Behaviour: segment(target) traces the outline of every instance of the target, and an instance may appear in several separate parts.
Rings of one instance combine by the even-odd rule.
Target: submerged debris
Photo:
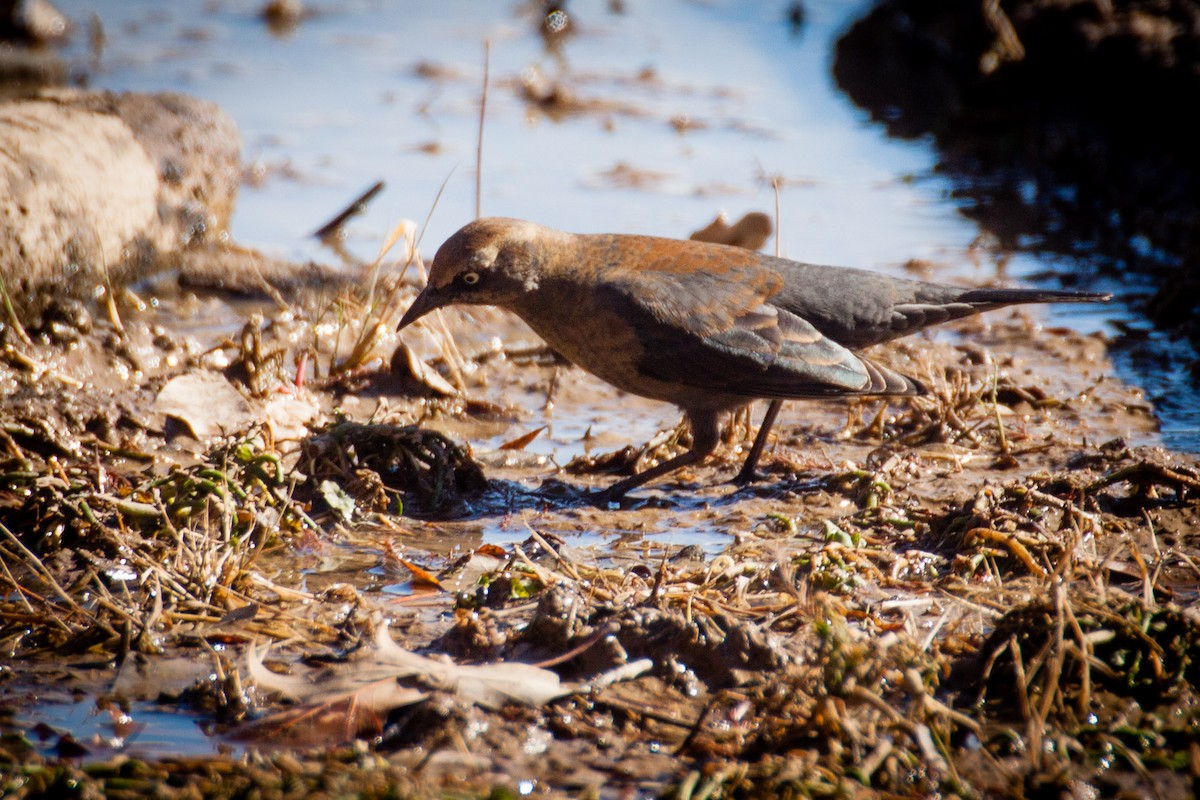
[[[556,673],[527,664],[511,662],[462,666],[446,659],[424,656],[405,649],[393,640],[384,626],[378,628],[372,649],[339,671],[327,671],[316,679],[277,675],[266,668],[253,647],[248,654],[248,674],[261,691],[279,694],[301,706],[259,719],[237,731],[240,738],[278,742],[328,743],[332,739],[345,741],[382,732],[382,720],[395,710],[426,700],[433,691],[449,692],[461,701],[496,710],[511,702],[538,707],[579,689],[561,684]]]

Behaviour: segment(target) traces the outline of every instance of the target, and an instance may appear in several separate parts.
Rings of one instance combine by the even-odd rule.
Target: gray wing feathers
[[[772,266],[785,276],[785,286],[771,301],[807,320],[822,333],[846,347],[857,349],[892,340],[931,326],[1010,305],[1053,302],[1092,302],[1107,300],[1111,295],[1100,293],[1028,289],[969,289],[894,277],[852,268],[820,266],[772,259]]]
[[[728,394],[768,398],[810,398],[857,394],[901,395],[925,393],[922,384],[860,356],[829,339],[804,320],[784,310],[765,304],[739,316],[727,330],[711,336],[681,336],[679,328],[658,332],[651,325],[643,328],[641,339],[648,345],[638,368],[648,376]]]
[[[1107,299],[1100,293],[1011,289],[967,289],[899,278],[851,268],[825,267],[765,257],[765,266],[742,265],[723,272],[670,272],[626,275],[609,284],[615,306],[638,317],[634,325],[644,350],[637,367],[645,375],[706,390],[750,397],[793,398],[854,394],[907,395],[926,393],[921,383],[884,367],[854,352],[941,323],[1012,304],[1039,302],[1081,302]]]
[[[861,394],[880,395],[923,395],[928,393],[927,388],[921,382],[878,364],[864,357],[859,356],[871,379],[871,388],[860,391]]]

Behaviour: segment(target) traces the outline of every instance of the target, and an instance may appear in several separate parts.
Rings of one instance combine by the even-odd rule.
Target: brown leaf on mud
[[[247,674],[250,680],[261,692],[278,694],[289,699],[302,701],[311,695],[313,683],[298,675],[276,673],[265,666],[266,651],[260,655],[253,641],[247,651]]]
[[[507,662],[479,665],[458,665],[452,662],[418,655],[399,646],[390,636],[385,627],[381,627],[376,638],[376,657],[381,667],[399,668],[398,676],[414,676],[428,686],[454,692],[460,697],[487,708],[495,709],[509,701],[537,707],[572,692],[575,688],[561,685],[559,676],[551,671],[523,663]]]
[[[510,702],[537,707],[570,693],[576,688],[562,685],[557,673],[524,663],[499,663],[480,665],[459,665],[450,661],[416,654],[397,645],[383,625],[379,627],[373,652],[368,658],[320,673],[314,678],[276,673],[264,666],[264,658],[252,644],[247,655],[247,676],[265,694],[275,693],[295,701],[300,705],[242,727],[236,734],[241,739],[257,738],[294,743],[327,743],[331,735],[348,739],[377,729],[390,711],[425,699],[430,689],[451,692],[461,699],[494,710]]]
[[[434,587],[438,589],[444,589],[437,577],[418,565],[412,562],[402,558],[398,558],[398,563],[409,571],[412,576],[412,580],[415,585],[420,585]]]
[[[249,403],[225,377],[215,372],[199,371],[178,376],[170,380],[159,393],[154,403],[155,410],[182,421],[197,439],[205,439],[220,435],[233,433],[250,425],[255,418]]]
[[[238,728],[231,736],[236,739],[266,742],[295,747],[318,746],[332,742],[340,742],[375,736],[382,732],[383,720],[367,703],[358,702],[356,698],[340,698],[325,704],[313,707],[307,706],[288,710],[252,722]]]
[[[723,214],[719,214],[709,225],[692,233],[689,238],[696,241],[716,243],[740,247],[751,250],[757,250],[763,246],[773,232],[773,225],[769,216],[761,212],[749,212],[732,225],[727,222]]]
[[[277,694],[300,703],[298,706],[281,711],[240,726],[232,734],[235,739],[265,741],[296,746],[315,746],[379,733],[387,712],[423,700],[428,693],[400,685],[394,676],[376,674],[358,681],[329,673],[322,679],[313,680],[297,675],[281,675],[267,668],[264,663],[265,653],[260,656],[252,642],[247,655],[247,674],[253,684],[264,694]]]
[[[418,390],[438,396],[450,397],[458,394],[453,385],[418,357],[406,343],[401,342],[397,346],[390,363],[390,369],[394,377]]]
[[[439,585],[443,590],[453,592],[472,592],[484,585],[491,586],[498,572],[502,570],[509,557],[501,548],[494,548],[500,552],[485,550],[486,545],[469,555],[459,559],[444,570],[439,576]]]
[[[536,438],[548,426],[541,426],[499,446],[498,449],[507,451],[522,450]]]
[[[263,418],[270,426],[274,434],[275,441],[297,440],[308,434],[308,424],[319,415],[320,409],[314,398],[306,393],[299,392],[291,394],[282,394],[274,396],[266,401],[263,411]]]

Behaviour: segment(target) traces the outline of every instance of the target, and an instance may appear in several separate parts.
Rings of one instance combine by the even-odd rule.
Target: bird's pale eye
[[[467,272],[462,275],[461,278],[462,283],[468,286],[476,285],[480,280],[480,275],[476,272]]]

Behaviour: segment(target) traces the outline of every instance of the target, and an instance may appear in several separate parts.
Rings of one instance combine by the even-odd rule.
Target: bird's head
[[[439,249],[430,268],[427,284],[400,321],[399,330],[433,310],[454,304],[483,304],[511,308],[538,289],[542,254],[552,238],[565,235],[526,221],[503,218],[481,218],[467,225],[451,236]]]

